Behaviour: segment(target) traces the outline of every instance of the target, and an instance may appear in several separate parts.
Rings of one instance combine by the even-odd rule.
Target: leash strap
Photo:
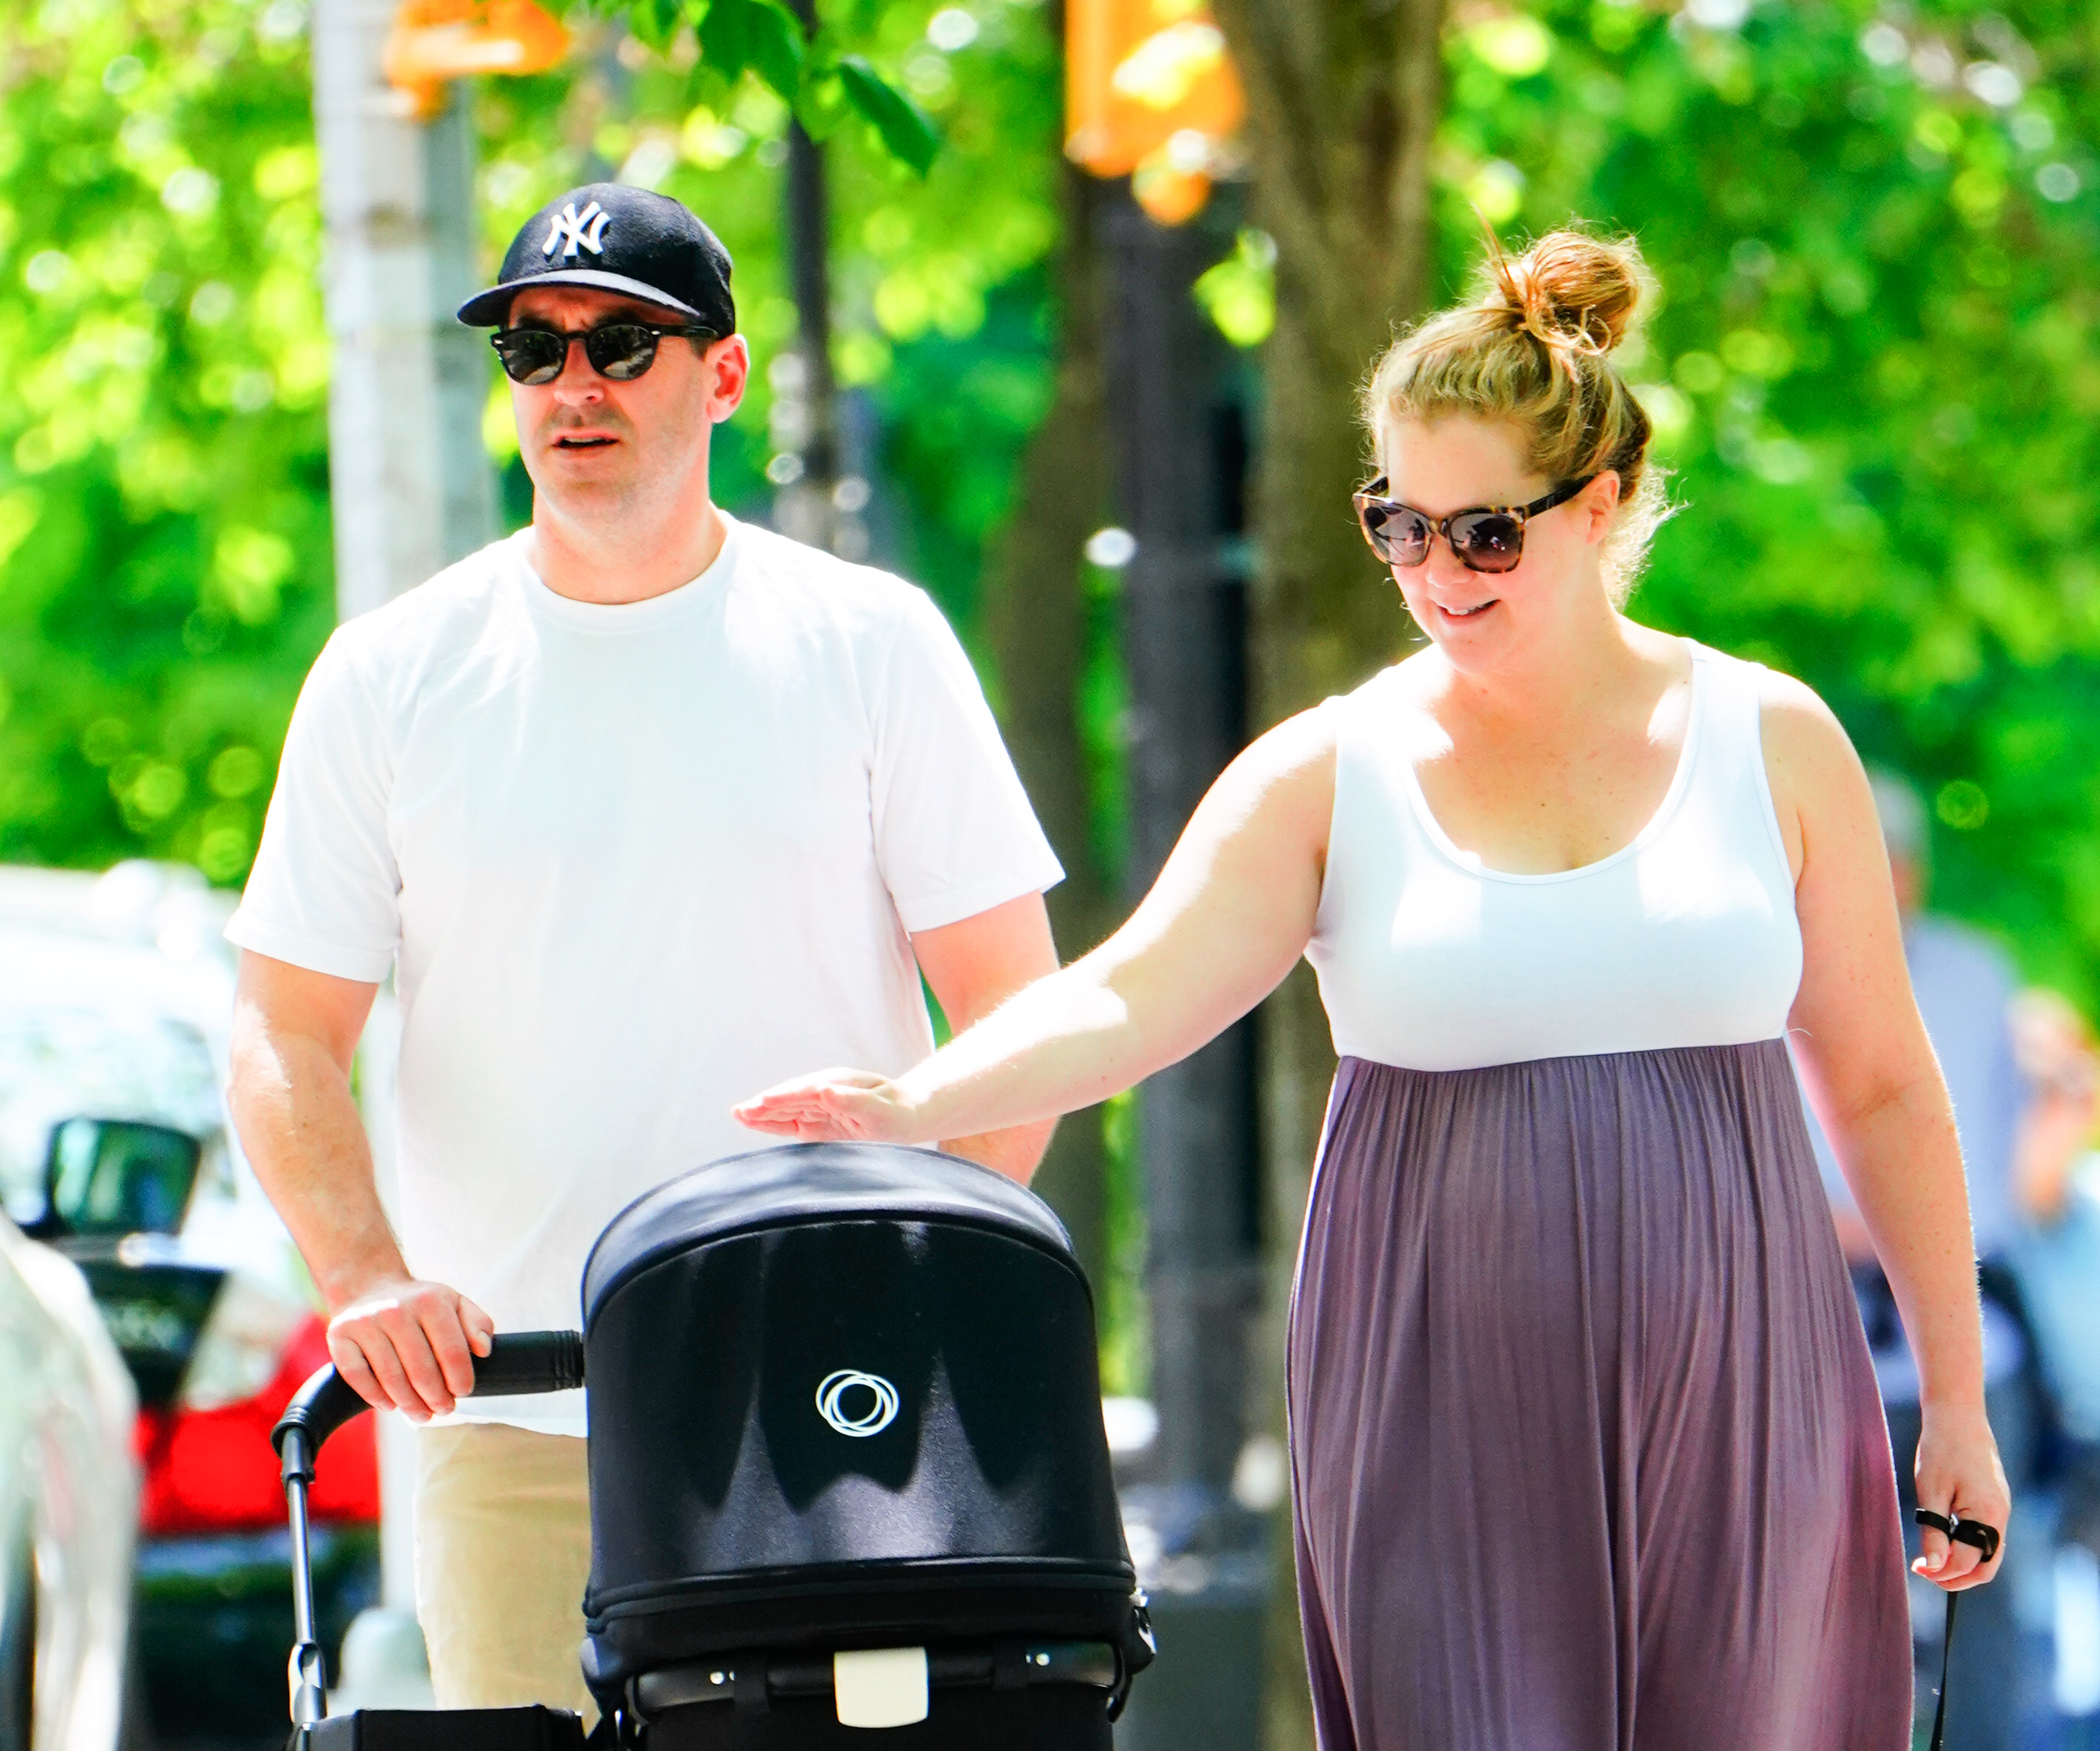
[[[1936,1706],[1932,1730],[1929,1743],[1930,1751],[1943,1751],[1943,1732],[1949,1663],[1959,1594],[1947,1594],[1943,1650],[1942,1670],[1936,1693]]]
[[[1966,1543],[1977,1549],[1986,1564],[1996,1557],[2002,1538],[1999,1529],[1977,1520],[1960,1521],[1928,1509],[1920,1508],[1914,1511],[1917,1524],[1939,1531],[1951,1541]],[[1959,1593],[1947,1594],[1941,1673],[1929,1751],[1943,1751],[1944,1722],[1949,1670]]]

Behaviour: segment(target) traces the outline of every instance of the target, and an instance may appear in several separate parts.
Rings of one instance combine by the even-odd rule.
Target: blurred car
[[[136,1389],[130,1441],[141,1475],[135,1603],[137,1648],[155,1722],[167,1734],[260,1734],[285,1718],[284,1653],[290,1641],[289,1541],[269,1427],[295,1387],[327,1358],[324,1325],[290,1240],[239,1153],[222,1100],[235,967],[219,932],[232,902],[179,868],[126,863],[103,876],[0,867],[0,1203],[21,1228],[68,1258],[84,1277]],[[329,1643],[377,1594],[379,1490],[371,1419],[364,1419],[330,1446],[331,1465],[314,1497],[316,1598]]]
[[[0,1751],[107,1751],[140,1743],[135,1702],[127,1735],[127,1628],[139,1481],[130,1446],[136,1403],[132,1384],[77,1269],[0,1218]]]

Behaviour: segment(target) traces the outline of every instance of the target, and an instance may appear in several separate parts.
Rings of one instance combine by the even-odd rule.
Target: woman
[[[1428,648],[1259,739],[1217,780],[1136,914],[1112,939],[897,1078],[838,1070],[777,1087],[738,1109],[746,1124],[782,1136],[917,1141],[980,1132],[1094,1103],[1191,1052],[1259,1002],[1304,953],[1315,963],[1340,1056],[1305,1228],[1293,1315],[1288,1380],[1301,1596],[1321,1742],[1326,1751],[1861,1751],[1909,1744],[1910,1641],[1892,1465],[1873,1378],[1782,1040],[1793,1029],[1916,1343],[1926,1383],[1920,1502],[2002,1528],[2009,1496],[1983,1412],[1974,1268],[1952,1111],[1908,990],[1887,869],[1864,774],[1842,730],[1802,684],[1637,624],[1618,611],[1663,505],[1644,414],[1610,360],[1639,302],[1643,274],[1635,248],[1558,232],[1492,270],[1485,293],[1403,337],[1379,364],[1365,399],[1381,474],[1357,505]],[[1991,1578],[1976,1550],[1931,1532],[1919,1571],[1949,1590]]]

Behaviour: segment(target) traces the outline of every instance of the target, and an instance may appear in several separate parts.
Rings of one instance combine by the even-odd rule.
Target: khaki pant
[[[585,1440],[496,1424],[467,1424],[417,1430],[414,1516],[417,1610],[427,1643],[436,1701],[441,1708],[505,1707],[536,1703],[580,1711],[588,1727],[597,1714],[581,1678],[578,1651],[585,1633],[581,1603],[589,1571],[590,1540]]]

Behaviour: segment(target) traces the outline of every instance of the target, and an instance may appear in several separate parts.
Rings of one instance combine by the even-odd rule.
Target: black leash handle
[[[1918,1524],[1939,1531],[1951,1541],[1967,1543],[1981,1552],[1983,1564],[1995,1559],[2002,1540],[2000,1530],[1979,1520],[1959,1520],[1928,1509],[1918,1508],[1913,1516]],[[1948,1672],[1959,1594],[1950,1590],[1946,1596],[1946,1610],[1943,1641],[1943,1663],[1929,1751],[1943,1751],[1943,1737]]]

